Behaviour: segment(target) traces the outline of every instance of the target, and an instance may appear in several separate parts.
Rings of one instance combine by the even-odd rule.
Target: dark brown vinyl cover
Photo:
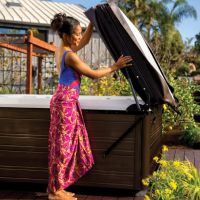
[[[115,61],[122,55],[129,55],[133,57],[133,66],[122,69],[123,73],[133,87],[137,93],[142,99],[148,107],[154,105],[165,103],[168,103],[174,107],[177,105],[176,101],[172,93],[173,89],[168,82],[149,46],[143,38],[139,31],[125,15],[116,4],[112,3],[105,3],[107,4],[102,4],[88,10],[85,13],[91,22],[92,21],[96,29],[100,36],[103,40],[110,53]]]

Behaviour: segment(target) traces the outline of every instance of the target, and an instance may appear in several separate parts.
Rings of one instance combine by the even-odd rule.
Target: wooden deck
[[[0,182],[0,200],[48,200],[47,196],[45,192],[46,188],[46,185],[44,184],[24,183],[6,183]],[[75,197],[76,197],[80,200],[143,200],[143,197],[134,197],[134,192],[123,190],[108,190],[104,189],[100,190],[99,188],[95,189],[95,188],[74,187],[69,190],[76,193]]]
[[[198,150],[187,148],[186,148],[183,146],[177,146],[173,147],[170,147],[169,151],[167,155],[168,160],[174,160],[176,159],[181,161],[186,160],[187,160],[194,164],[194,165],[198,170],[200,173],[200,152],[199,148]]]
[[[21,192],[1,191],[0,198],[2,200],[47,200],[47,197],[41,196],[37,196],[35,193],[31,192]],[[117,197],[103,196],[85,195],[77,195],[75,196],[79,199],[77,200],[141,200],[144,198],[124,197]]]
[[[0,183],[0,200],[47,200],[47,196],[42,196],[40,195],[44,195],[45,187],[47,186],[41,185],[42,186],[37,186],[34,184],[31,185],[29,184],[22,185],[17,183]],[[84,191],[75,190],[76,193],[76,197],[80,200],[142,200],[145,198],[141,197],[132,197],[135,195],[125,194],[127,193],[120,194],[120,191],[114,192],[108,195],[105,191],[100,192],[98,191],[95,195],[95,191],[91,191],[91,190]],[[174,147],[170,147],[169,151],[167,154],[167,158],[170,160],[178,159],[181,160],[188,160],[194,164],[196,168],[200,171],[200,150],[196,150],[187,148],[180,146],[176,146]],[[79,191],[79,193],[76,192],[77,191]]]

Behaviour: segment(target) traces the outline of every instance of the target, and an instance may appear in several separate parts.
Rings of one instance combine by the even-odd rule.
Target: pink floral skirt
[[[79,94],[77,90],[67,86],[59,84],[57,90],[53,96],[50,103],[50,112],[51,118],[49,134],[48,147],[49,152],[48,157],[48,168],[49,172],[48,191],[51,192],[55,192],[66,188],[77,181],[81,177],[89,171],[94,163],[93,156],[91,150],[87,132],[78,100]]]

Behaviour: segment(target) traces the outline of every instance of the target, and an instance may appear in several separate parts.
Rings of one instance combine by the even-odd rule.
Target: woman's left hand
[[[117,61],[117,62],[114,63],[114,65],[118,68],[116,69],[120,69],[128,66],[132,66],[132,63],[129,63],[133,61],[133,58],[130,56],[125,56],[121,55]]]

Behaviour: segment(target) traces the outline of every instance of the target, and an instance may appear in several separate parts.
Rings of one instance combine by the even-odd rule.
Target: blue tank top
[[[73,68],[69,66],[65,66],[65,57],[69,51],[65,51],[62,57],[61,63],[61,67],[60,74],[59,84],[63,84],[71,87],[77,89],[80,93],[80,76]]]

